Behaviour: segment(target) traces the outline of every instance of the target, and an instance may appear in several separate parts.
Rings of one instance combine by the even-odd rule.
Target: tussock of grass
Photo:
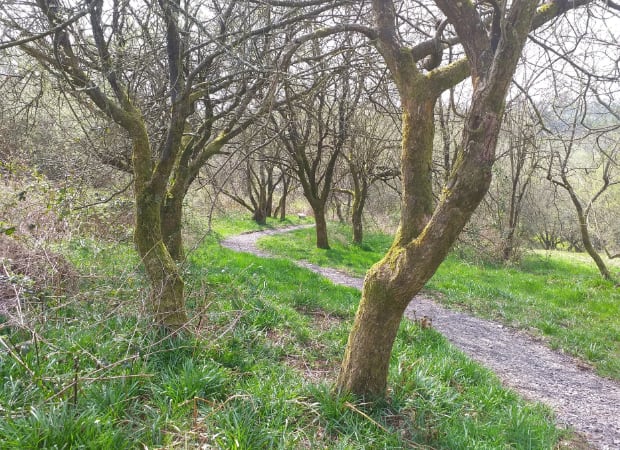
[[[610,282],[603,280],[594,265],[586,256],[565,252],[533,252],[526,255],[520,263],[510,267],[494,264],[468,261],[453,254],[446,259],[427,286],[440,302],[450,306],[465,309],[481,316],[489,318],[545,336],[552,347],[562,349],[592,364],[599,374],[620,380],[620,291]],[[304,259],[316,264],[346,269],[360,276],[376,261],[380,259],[391,243],[391,237],[369,234],[369,244],[362,248],[351,245],[351,236],[347,228],[335,224],[330,230],[334,249],[326,251],[315,249],[313,230],[300,230],[292,233],[270,236],[259,241],[260,248],[296,259]]]
[[[290,448],[364,449],[369,448],[553,448],[559,435],[546,408],[528,404],[502,388],[494,377],[450,346],[438,333],[404,323],[398,337],[391,368],[391,392],[386,403],[368,404],[352,397],[332,394],[331,388],[359,296],[354,290],[337,286],[286,261],[262,259],[225,250],[211,236],[188,259],[185,270],[193,319],[186,332],[169,337],[141,320],[142,299],[140,275],[133,250],[127,246],[101,246],[91,241],[71,244],[67,250],[78,267],[87,274],[106,274],[102,277],[89,276],[83,280],[82,295],[52,305],[30,304],[24,307],[25,326],[0,328],[3,352],[0,365],[0,448],[219,448],[255,449]]]

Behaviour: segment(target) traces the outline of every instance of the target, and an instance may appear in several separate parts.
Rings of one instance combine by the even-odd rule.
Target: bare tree
[[[343,155],[348,169],[349,189],[340,189],[341,192],[346,192],[351,198],[351,220],[353,232],[353,243],[360,245],[363,240],[363,213],[371,188],[375,183],[389,181],[398,177],[400,173],[398,169],[396,158],[399,141],[397,137],[399,131],[389,116],[387,117],[374,109],[371,105],[361,107],[352,119],[350,138]]]
[[[514,257],[517,249],[521,216],[525,202],[529,200],[527,194],[533,179],[541,174],[543,156],[540,147],[540,141],[541,127],[529,109],[527,104],[522,97],[516,97],[507,107],[503,129],[498,147],[501,153],[498,160],[494,181],[485,200],[485,212],[493,227],[498,233],[498,251],[501,259],[507,261]]]
[[[227,180],[222,184],[222,193],[252,213],[252,219],[259,224],[265,225],[267,217],[272,217],[275,212],[274,204],[276,191],[280,189],[282,206],[278,211],[285,214],[286,195],[290,184],[290,179],[286,165],[282,160],[281,151],[274,137],[270,137],[262,131],[260,126],[250,128],[243,137],[235,142],[237,149],[235,158],[229,161],[228,166],[233,174],[237,175],[235,180],[229,180],[229,175],[226,176]]]
[[[607,266],[595,247],[590,231],[589,220],[596,201],[611,187],[620,183],[615,175],[620,147],[616,139],[609,139],[606,135],[592,136],[590,132],[584,125],[587,113],[586,100],[582,95],[577,101],[558,111],[557,120],[567,126],[558,130],[553,139],[550,139],[551,153],[547,178],[550,182],[564,190],[568,194],[576,212],[581,240],[585,250],[593,260],[602,276],[606,279],[611,280],[612,276]],[[587,174],[596,174],[600,179],[600,185],[596,187],[588,186],[579,187],[578,173]]]
[[[444,30],[453,31],[466,57],[444,67],[436,68],[443,42],[451,40],[450,36],[440,35],[412,46],[407,43],[414,39],[415,30],[406,26],[419,20],[406,17],[421,12],[413,6],[410,10],[397,9],[393,1],[377,0],[372,2],[376,23],[376,44],[396,82],[400,95],[403,112],[403,138],[401,162],[403,195],[400,226],[393,243],[385,257],[371,268],[365,279],[362,295],[337,382],[338,389],[368,396],[384,396],[391,350],[405,308],[445,258],[451,246],[488,190],[507,93],[529,32],[579,4],[552,2],[538,8],[534,0],[520,0],[500,5],[494,2],[488,10],[485,3],[453,2],[438,0],[434,3],[450,24]],[[457,156],[438,202],[434,203],[431,180],[435,105],[441,93],[460,82],[471,76],[471,103],[466,116]],[[434,60],[420,68],[417,63],[430,54]],[[437,11],[432,4],[427,4],[427,11]]]
[[[68,94],[97,108],[111,121],[119,125],[131,142],[131,170],[133,174],[136,211],[135,242],[151,285],[151,304],[155,321],[171,328],[178,328],[187,322],[184,300],[184,284],[175,261],[183,259],[181,230],[183,201],[189,187],[205,163],[258,117],[270,110],[280,78],[278,69],[286,66],[298,44],[291,39],[290,25],[333,8],[315,2],[307,7],[290,8],[259,3],[235,1],[226,4],[216,1],[187,2],[179,0],[161,0],[154,5],[129,2],[106,2],[98,0],[70,5],[58,0],[42,0],[32,3],[15,0],[1,5],[0,20],[11,33],[11,41],[59,80]]]
[[[313,77],[309,80],[311,88],[307,85],[297,86],[287,83],[285,90],[286,104],[273,114],[273,123],[277,131],[282,130],[279,134],[280,141],[288,154],[291,166],[313,211],[316,225],[316,246],[324,250],[329,248],[326,218],[326,208],[331,192],[337,161],[341,156],[350,132],[350,123],[359,95],[359,83],[352,78],[351,65],[351,52],[347,48],[338,45],[329,50],[330,56],[321,55],[317,41],[312,41],[308,61],[320,60],[319,65],[310,68]],[[299,89],[309,93],[300,97]]]

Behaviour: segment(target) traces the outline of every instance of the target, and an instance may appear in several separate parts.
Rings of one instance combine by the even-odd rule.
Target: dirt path
[[[417,296],[410,304],[405,315],[411,319],[415,313],[418,317],[426,315],[433,319],[433,326],[454,344],[471,357],[494,371],[504,383],[528,399],[545,403],[554,409],[559,422],[583,434],[593,447],[605,450],[620,450],[620,385],[613,381],[601,378],[573,358],[551,350],[539,341],[524,333],[496,323],[470,316],[461,312],[447,309],[424,296]],[[256,247],[256,241],[261,237],[308,226],[301,226],[278,230],[271,230],[245,234],[228,238],[221,242],[223,246],[238,251],[248,252],[265,257],[272,256]],[[332,269],[323,268],[306,262],[296,262],[299,266],[312,270],[330,279],[335,283],[361,289],[363,280]]]

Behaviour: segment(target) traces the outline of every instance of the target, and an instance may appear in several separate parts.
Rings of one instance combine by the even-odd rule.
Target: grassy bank
[[[236,449],[307,448],[338,448],[553,449],[560,437],[547,408],[526,403],[502,387],[495,377],[453,348],[436,332],[405,323],[399,333],[390,370],[390,389],[388,402],[373,405],[330,393],[358,299],[357,291],[335,285],[284,260],[267,260],[222,249],[214,237],[207,237],[188,259],[185,270],[192,321],[186,332],[173,336],[165,335],[142,320],[144,299],[141,270],[132,247],[85,240],[71,242],[64,250],[83,274],[79,293],[69,298],[47,297],[24,299],[20,324],[4,323],[0,329],[1,346],[0,373],[0,448],[80,448],[97,449],[142,448],[232,448]]]
[[[566,252],[533,252],[526,255],[520,264],[508,267],[489,263],[474,262],[453,253],[442,265],[427,286],[441,303],[527,330],[545,337],[551,346],[568,352],[588,362],[603,376],[620,379],[620,291],[610,282],[603,280],[591,260]],[[264,238],[259,241],[260,247],[274,253],[297,259],[305,259],[320,265],[338,267],[361,277],[374,262],[381,258],[391,243],[390,236],[368,233],[366,243],[360,247],[352,245],[348,227],[331,226],[332,249],[326,251],[315,249],[313,230],[300,230],[292,233]]]

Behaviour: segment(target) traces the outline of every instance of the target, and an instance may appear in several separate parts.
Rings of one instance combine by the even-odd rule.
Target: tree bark
[[[330,249],[328,239],[327,223],[326,222],[324,205],[314,205],[312,206],[315,219],[316,241],[317,248],[322,249]]]
[[[401,47],[395,27],[396,15],[393,3],[382,0],[374,0],[373,4],[378,28],[378,47],[396,82],[403,107],[402,177],[403,183],[402,216],[399,229],[391,248],[383,259],[371,268],[365,279],[361,301],[347,345],[345,356],[337,381],[337,389],[368,397],[384,396],[391,352],[400,321],[407,305],[434,273],[487,191],[490,183],[506,93],[527,36],[536,7],[536,0],[514,1],[502,29],[511,39],[501,39],[494,55],[489,50],[491,46],[485,27],[472,3],[437,0],[437,4],[450,20],[462,42],[470,65],[473,89],[471,106],[466,118],[459,150],[437,206],[433,208],[430,157],[432,153],[434,133],[434,105],[441,92],[465,78],[469,74],[455,63],[451,70],[439,69],[425,77],[419,71],[411,53]]]
[[[145,189],[136,192],[136,202],[137,212],[135,233],[134,237],[137,249],[145,268],[150,284],[150,303],[154,319],[158,323],[170,329],[176,329],[184,325],[188,321],[185,309],[184,284],[178,268],[167,248],[162,237],[161,224],[161,203],[157,194]]]
[[[174,261],[180,262],[185,258],[182,233],[183,209],[183,197],[173,195],[166,198],[161,210],[161,214],[162,234],[164,243]]]
[[[367,194],[365,190],[361,190],[355,194],[352,205],[352,215],[351,215],[353,235],[353,243],[357,245],[361,245],[363,241],[363,211]]]

